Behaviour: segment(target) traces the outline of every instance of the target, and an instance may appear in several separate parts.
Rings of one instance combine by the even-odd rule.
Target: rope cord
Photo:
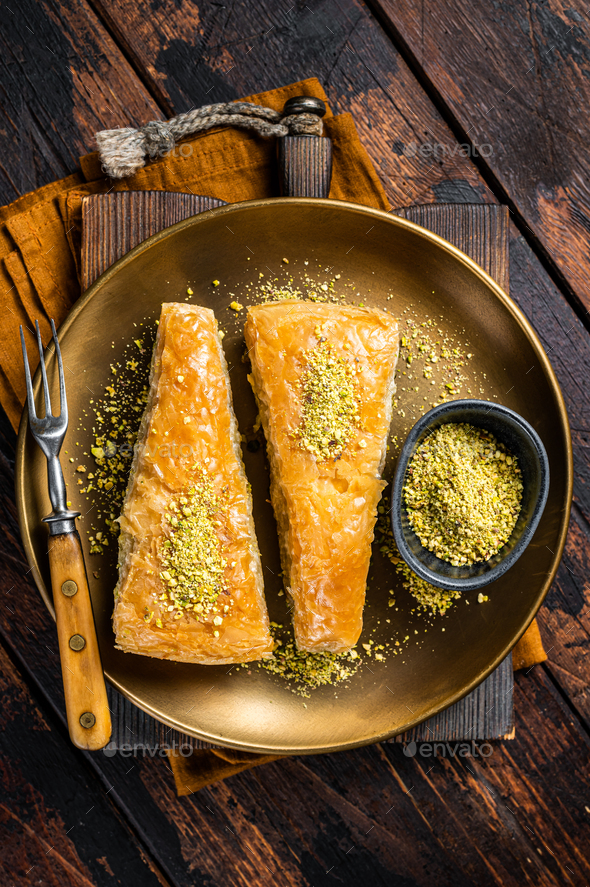
[[[103,170],[108,176],[117,179],[132,175],[145,165],[146,158],[154,159],[170,152],[181,138],[219,126],[230,126],[253,130],[263,137],[294,135],[322,135],[322,124],[320,116],[312,113],[301,113],[284,116],[279,112],[247,102],[231,102],[203,106],[166,121],[151,121],[139,129],[121,128],[97,132],[96,137]]]

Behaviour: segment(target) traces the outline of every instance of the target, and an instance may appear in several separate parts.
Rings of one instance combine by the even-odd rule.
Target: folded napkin
[[[280,756],[240,752],[226,748],[199,748],[193,750],[191,755],[186,757],[174,750],[167,750],[168,760],[172,770],[178,796],[184,796],[192,794],[209,785],[227,778],[243,771],[278,760],[284,756]]]
[[[80,294],[80,262],[83,197],[115,190],[158,190],[188,192],[215,197],[230,202],[274,196],[275,140],[265,139],[235,129],[212,130],[184,141],[182,148],[149,164],[133,176],[115,183],[103,175],[96,152],[80,158],[80,171],[23,196],[0,210],[0,294],[5,308],[3,337],[0,341],[0,401],[15,429],[18,425],[25,399],[25,391],[18,327],[21,323],[31,327],[35,318],[39,319],[44,340],[50,337],[49,317],[61,323]],[[333,116],[329,108],[323,122],[325,133],[333,141],[333,172],[330,197],[390,210],[387,198],[371,162],[359,139],[350,114]],[[279,756],[250,754],[229,749],[195,749],[187,759],[174,751],[168,753],[179,796],[189,794],[207,785],[254,766],[277,760]],[[306,94],[328,100],[317,78],[310,79],[244,99],[280,111],[289,97]],[[529,668],[546,657],[535,621],[513,651],[514,668]]]

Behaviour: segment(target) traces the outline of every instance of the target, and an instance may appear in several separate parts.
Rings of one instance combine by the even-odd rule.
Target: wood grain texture
[[[192,194],[149,191],[137,191],[100,195],[93,195],[84,199],[83,206],[82,250],[81,269],[82,291],[86,290],[107,268],[141,242],[161,230],[181,220],[224,204],[224,201]]]
[[[508,246],[509,214],[506,207],[494,205],[442,204],[430,204],[397,209],[396,214],[430,230],[452,243],[476,261],[504,290],[509,291],[509,257]],[[463,700],[398,739],[400,741],[434,741],[439,738],[460,739],[468,737],[476,739],[504,737],[513,738],[513,684],[512,661],[510,655],[489,679]]]
[[[287,136],[277,140],[278,168],[280,193],[285,196],[298,197],[316,197],[325,198],[329,197],[332,166],[332,144],[330,139],[304,136]]]
[[[585,809],[590,745],[542,668],[516,678],[516,741],[455,748],[453,743],[433,754],[432,744],[404,750],[400,745],[386,744],[337,754],[286,759],[243,773],[186,798],[175,799],[171,776],[163,765],[155,767],[147,755],[134,761],[120,754],[104,762],[104,771],[124,800],[133,799],[136,810],[142,810],[147,841],[162,853],[162,863],[179,884],[245,885],[299,885],[326,884],[425,885],[501,885],[509,887],[583,884],[590,873],[586,847],[590,839],[590,823]]]
[[[585,380],[590,376],[590,352],[588,348],[588,335],[581,322],[557,295],[558,291],[539,264],[524,241],[511,226],[510,245],[511,294],[534,326],[552,363],[563,392],[572,431],[574,455],[574,503],[564,555],[556,578],[538,615],[539,626],[549,660],[546,666],[586,725],[590,728],[590,592],[587,555],[590,544],[590,503],[588,483],[590,460],[590,412],[589,391]]]
[[[512,659],[509,655],[484,682],[464,699],[410,731],[396,737],[388,742],[406,743],[410,742],[474,740],[514,738],[513,703],[513,680]],[[106,690],[113,726],[112,736],[106,750],[109,757],[119,751],[142,754],[154,753],[161,749],[180,749],[182,754],[188,754],[191,748],[210,748],[211,744],[186,735],[170,728],[146,714],[110,686]]]
[[[505,206],[492,205],[454,204],[429,204],[406,207],[394,210],[396,214],[432,231],[452,243],[468,255],[476,262],[508,293],[510,288],[509,271],[509,212]]]
[[[71,740],[78,748],[90,750],[102,749],[108,742],[111,735],[111,721],[102,666],[95,627],[83,553],[78,533],[49,536],[48,549],[55,611],[68,727]]]
[[[524,885],[584,884],[588,880],[587,861],[579,860],[589,842],[586,805],[588,738],[576,715],[583,719],[590,680],[587,569],[590,460],[589,345],[586,331],[522,237],[510,226],[511,293],[537,329],[562,385],[573,429],[576,462],[575,505],[564,561],[539,617],[550,663],[516,679],[517,739],[495,749],[487,760],[410,758],[396,745],[273,764],[235,778],[189,799],[177,800],[165,761],[122,753],[111,758],[75,752],[64,737],[49,750],[45,732],[30,731],[31,754],[22,758],[21,771],[39,787],[54,773],[55,808],[66,810],[78,796],[80,780],[70,761],[84,758],[113,803],[153,853],[173,884],[183,885],[357,883],[415,885],[495,884]],[[176,97],[167,114],[211,101],[237,97],[316,73],[325,82],[334,110],[350,110],[395,207],[417,202],[495,199],[413,75],[364,6],[345,2],[299,2],[287,13],[269,2],[228,6],[161,0],[107,5],[120,31],[110,30],[139,71],[139,56],[126,49],[130,40],[147,53],[142,76],[163,109],[166,94]],[[54,626],[31,583],[16,527],[12,473],[13,434],[7,426],[0,442],[0,635],[36,692],[45,717],[63,718],[63,698]],[[70,140],[86,129],[83,95],[76,113],[69,79],[66,90],[34,60],[25,65],[24,54],[18,64],[0,65],[0,91],[15,104],[25,97],[22,161],[18,125],[2,124],[2,161],[13,177],[0,181],[0,201],[74,168]],[[130,67],[109,63],[122,55],[100,54],[100,40],[88,41],[73,11],[64,25],[74,61],[96,71],[101,64],[114,79]],[[112,852],[122,854],[130,869],[114,869],[121,882],[149,884],[135,852],[119,845],[121,823],[107,829]],[[445,146],[441,161],[404,154],[407,145],[424,138]],[[1,757],[17,759],[29,721],[17,720],[13,743]],[[101,858],[102,849],[85,850],[88,827],[73,842],[81,860]],[[45,78],[55,94],[55,131],[40,106],[46,99]],[[18,31],[30,39],[25,23],[36,30],[37,9],[27,2]],[[2,845],[3,853],[24,843],[19,824]],[[51,858],[38,843],[25,844],[36,865]],[[30,886],[35,869],[19,881],[9,867],[14,883]],[[32,828],[50,819],[42,809]],[[25,813],[33,815],[28,795],[23,796]],[[105,47],[113,44],[105,30],[101,32]],[[3,26],[9,14],[1,7]]]
[[[3,3],[0,12],[0,201],[4,205],[22,194],[77,170],[79,155],[96,149],[94,133],[100,129],[129,125],[140,125],[163,115],[133,70],[131,66],[101,25],[87,2],[70,0],[57,4],[47,0],[24,0],[16,4]]]
[[[315,75],[322,82],[334,113],[351,112],[361,139],[374,162],[393,206],[432,202],[498,202],[468,158],[460,152],[455,139],[401,57],[360,0],[299,0],[282,8],[271,0],[235,5],[178,2],[169,0],[149,4],[132,0],[93,0],[92,4],[124,50],[147,75],[162,104],[180,113],[210,102],[228,101]],[[433,141],[445,146],[440,158],[434,163],[404,150],[429,132]]]
[[[105,793],[106,788],[69,743],[64,729],[32,695],[4,648],[0,644],[0,692],[2,699],[0,713],[0,883],[9,887],[21,887],[42,884],[64,887],[86,887],[117,884],[157,887],[168,883],[146,854]]]
[[[587,173],[590,161],[585,110],[590,100],[590,50],[587,9],[580,3],[569,4],[558,0],[518,0],[493,6],[483,2],[465,4],[455,0],[441,4],[417,4],[411,0],[369,0],[372,8],[381,10],[397,38],[417,64],[458,125],[468,144],[478,148],[483,163],[509,196],[525,224],[540,242],[586,310],[590,309],[590,190]],[[417,151],[433,143],[429,135],[417,142]]]

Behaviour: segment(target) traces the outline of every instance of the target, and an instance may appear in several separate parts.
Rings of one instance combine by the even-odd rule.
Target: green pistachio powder
[[[224,513],[224,504],[221,497],[216,494],[211,480],[203,469],[193,466],[198,471],[186,494],[172,499],[165,514],[166,536],[161,544],[159,553],[162,567],[160,577],[165,588],[160,598],[167,610],[178,620],[185,613],[190,613],[199,621],[211,618],[214,626],[214,636],[219,637],[218,629],[229,609],[231,601],[225,588],[224,573],[227,562],[223,556],[217,529],[221,526]],[[221,603],[218,597],[225,592],[225,602]]]
[[[353,363],[340,357],[322,334],[322,328],[317,326],[315,332],[319,342],[317,346],[303,353],[305,363],[300,383],[300,395],[302,410],[302,421],[296,433],[299,437],[303,448],[320,460],[338,458],[352,439],[359,424],[360,400],[355,382],[356,369]]]
[[[520,511],[523,487],[520,469],[515,458],[491,433],[468,424],[447,423],[435,430],[417,449],[409,464],[403,494],[410,524],[423,546],[440,558],[456,566],[468,565],[488,560],[497,553],[510,538]]]

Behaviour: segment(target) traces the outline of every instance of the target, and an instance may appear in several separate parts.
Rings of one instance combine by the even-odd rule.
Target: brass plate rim
[[[302,747],[267,745],[257,745],[203,732],[184,724],[138,698],[105,670],[105,676],[112,686],[143,711],[168,726],[201,741],[238,750],[270,754],[315,754],[350,749],[386,740],[415,727],[461,700],[486,679],[511,651],[534,619],[556,575],[564,550],[569,524],[573,491],[573,455],[570,429],[565,402],[557,378],[536,331],[521,310],[506,292],[472,259],[448,241],[416,223],[384,211],[347,201],[316,198],[265,198],[224,205],[181,221],[156,233],[128,252],[103,273],[77,301],[61,325],[60,333],[65,332],[100,290],[121,268],[134,261],[137,256],[184,228],[206,224],[209,218],[276,204],[324,206],[348,211],[385,221],[395,227],[406,228],[443,249],[482,281],[508,312],[527,338],[539,359],[543,374],[550,386],[556,399],[565,446],[566,467],[566,483],[559,537],[551,568],[522,625],[496,657],[467,684],[440,704],[435,704],[421,716],[391,730],[333,745],[308,745]],[[53,619],[55,615],[51,593],[46,587],[39,569],[24,505],[26,496],[24,458],[28,421],[27,411],[23,409],[18,434],[15,464],[15,486],[18,521],[26,557],[39,592]],[[40,387],[41,377],[39,368],[33,380],[33,388],[36,395]]]

